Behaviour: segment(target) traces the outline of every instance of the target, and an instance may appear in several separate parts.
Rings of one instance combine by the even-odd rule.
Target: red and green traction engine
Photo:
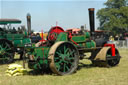
[[[80,59],[84,59],[86,53],[91,53],[91,56],[87,59],[91,60],[94,65],[101,66],[107,66],[112,67],[118,65],[120,60],[120,56],[118,50],[116,49],[114,44],[108,44],[104,39],[98,40],[94,38],[95,33],[94,32],[94,9],[92,8],[89,9],[90,27],[90,33],[85,31],[86,30],[81,30],[78,32],[73,33],[72,30],[70,30],[64,31],[64,29],[58,26],[52,27],[48,33],[47,40],[43,40],[43,39],[38,43],[33,46],[29,45],[29,44],[24,47],[26,47],[26,51],[28,55],[29,60],[28,63],[29,68],[36,70],[45,71],[49,70],[56,74],[61,75],[67,75],[72,73],[76,71],[78,67],[79,61]],[[100,43],[100,45],[98,41],[102,41]]]

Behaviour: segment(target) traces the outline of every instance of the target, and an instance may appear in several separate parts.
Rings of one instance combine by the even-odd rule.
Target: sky
[[[108,0],[0,0],[0,18],[14,18],[19,19],[23,22],[20,24],[27,26],[26,17],[27,13],[30,13],[31,15],[31,19],[32,29],[37,32],[41,31],[43,28],[43,31],[50,31],[48,30],[52,27],[50,26],[56,26],[56,21],[57,23],[57,25],[60,26],[66,30],[66,29],[71,28],[80,28],[81,25],[85,25],[86,23],[86,28],[89,29],[89,21],[88,8],[95,8],[95,27],[97,28],[99,25],[99,21],[96,17],[96,12],[100,9],[105,7],[103,4]]]

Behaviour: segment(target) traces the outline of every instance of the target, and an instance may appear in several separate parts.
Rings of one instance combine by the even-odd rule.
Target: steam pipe
[[[89,8],[88,11],[89,11],[89,15],[90,27],[90,33],[92,37],[94,37],[95,27],[94,12],[95,9],[93,8]]]
[[[31,16],[28,12],[27,17],[27,23],[28,33],[29,38],[31,34]]]

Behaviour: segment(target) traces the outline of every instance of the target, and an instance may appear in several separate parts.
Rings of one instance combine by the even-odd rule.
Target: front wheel
[[[103,50],[107,52],[103,52],[106,53],[105,60],[101,61],[102,60],[92,60],[92,64],[96,66],[100,66],[113,67],[118,65],[120,61],[120,57],[121,58],[119,53],[117,49],[115,49],[115,56],[112,56],[111,48],[107,49],[109,50]]]
[[[117,49],[115,51],[115,56],[112,56],[111,51],[110,49],[109,49],[106,56],[107,64],[107,65],[112,67],[118,65],[120,61],[120,57],[119,53]]]

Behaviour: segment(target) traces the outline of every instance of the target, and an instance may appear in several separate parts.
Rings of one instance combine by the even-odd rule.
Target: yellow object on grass
[[[7,68],[6,74],[9,76],[18,76],[27,74],[27,70],[22,67],[24,66],[17,64],[12,64],[8,65],[8,70]]]

